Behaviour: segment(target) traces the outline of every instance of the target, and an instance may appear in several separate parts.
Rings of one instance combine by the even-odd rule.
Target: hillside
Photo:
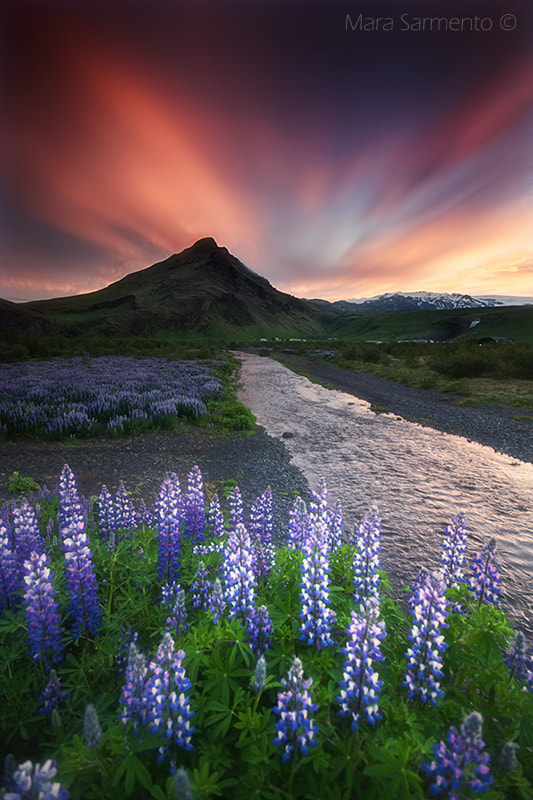
[[[264,336],[297,336],[320,337],[326,334],[322,319],[329,316],[308,302],[278,291],[264,278],[253,272],[211,238],[204,238],[185,250],[147,268],[133,273],[101,290],[87,294],[21,304],[23,309],[48,318],[72,335],[93,335],[115,337],[144,336],[165,332],[187,336],[199,336],[224,340],[241,340]]]

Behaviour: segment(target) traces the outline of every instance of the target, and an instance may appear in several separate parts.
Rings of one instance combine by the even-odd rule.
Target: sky
[[[0,297],[17,302],[91,292],[178,252],[208,235],[279,289],[299,297],[335,300],[368,297],[395,291],[461,292],[476,295],[533,295],[533,3],[524,0],[199,0],[3,0],[0,11]]]

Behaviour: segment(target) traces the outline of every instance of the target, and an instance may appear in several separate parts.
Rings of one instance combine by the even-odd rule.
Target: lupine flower
[[[58,485],[59,507],[57,519],[59,533],[61,538],[63,538],[66,530],[77,524],[83,525],[85,528],[87,521],[87,509],[84,505],[79,495],[76,478],[69,466],[65,464],[61,472]]]
[[[272,743],[283,746],[283,754],[282,758],[284,762],[288,760],[297,747],[303,755],[308,755],[308,748],[318,744],[314,737],[318,730],[310,716],[319,707],[311,699],[309,689],[313,682],[311,678],[304,680],[302,663],[299,658],[294,658],[293,663],[288,673],[287,679],[282,678],[281,683],[286,688],[286,692],[279,692],[277,696],[277,706],[273,708],[273,712],[279,717],[279,722],[275,723],[276,735]]]
[[[225,526],[224,519],[220,504],[219,498],[217,494],[214,494],[211,500],[208,511],[208,521],[212,536],[217,537],[223,535],[225,532]]]
[[[211,592],[212,586],[211,582],[208,577],[208,573],[203,561],[200,561],[191,588],[191,592],[192,608],[195,609],[200,607],[207,610],[209,606],[209,597]]]
[[[185,591],[178,587],[176,593],[172,611],[172,613],[166,620],[166,631],[175,636],[179,636],[184,631],[190,627],[187,621],[187,613],[185,605]]]
[[[510,678],[514,678],[519,682],[527,679],[529,664],[529,660],[526,653],[526,642],[524,632],[519,630],[516,632],[508,653],[504,660],[510,671]]]
[[[230,531],[225,548],[222,568],[225,585],[224,595],[228,608],[228,615],[229,619],[236,617],[246,623],[253,614],[255,607],[254,602],[256,581],[253,569],[253,547],[247,530],[242,523],[238,523],[234,531]]]
[[[273,507],[271,491],[269,487],[254,503],[250,511],[249,531],[254,550],[253,570],[258,581],[266,580],[271,570],[275,553],[272,540],[273,520]]]
[[[190,709],[189,698],[186,694],[192,686],[181,663],[186,656],[183,650],[175,652],[173,637],[167,632],[164,636],[154,660],[150,664],[151,675],[146,685],[144,702],[147,709],[147,721],[149,729],[154,733],[163,732],[168,741],[186,750],[192,750],[191,737],[194,730],[189,723],[194,713]],[[166,745],[159,749],[159,762],[167,755],[168,749]]]
[[[129,650],[131,644],[137,644],[139,637],[138,633],[132,630],[131,626],[126,629],[123,625],[121,632],[118,649],[116,657],[116,664],[120,673],[125,673],[128,664]]]
[[[434,781],[430,789],[431,794],[439,794],[446,791],[449,800],[459,800],[464,796],[464,791],[470,789],[477,793],[485,792],[493,782],[490,772],[490,757],[488,753],[484,752],[485,744],[481,738],[483,717],[478,713],[473,711],[465,720],[461,726],[460,733],[452,726],[447,734],[448,744],[442,741],[432,747],[436,759],[430,763],[421,766]]]
[[[465,579],[464,570],[466,562],[466,550],[467,542],[466,519],[464,513],[460,512],[456,517],[452,517],[451,524],[446,527],[446,538],[443,543],[440,558],[443,570],[443,578],[448,586],[458,587],[459,583],[464,582]]]
[[[248,640],[250,647],[255,655],[258,656],[265,651],[271,646],[271,639],[272,625],[269,616],[267,607],[262,605],[256,610],[254,609],[247,626]]]
[[[24,614],[27,622],[27,628],[30,653],[34,661],[43,660],[47,665],[61,660],[63,647],[61,641],[60,621],[53,583],[54,574],[49,567],[49,560],[47,554],[32,553],[29,560],[25,561],[23,578],[26,588],[24,599],[26,607]]]
[[[87,704],[84,716],[84,732],[83,737],[84,743],[88,748],[92,749],[96,748],[101,737],[102,733],[97,712],[93,704]]]
[[[354,526],[353,541],[355,545],[355,550],[353,558],[353,570],[354,578],[353,583],[355,587],[354,599],[357,604],[367,597],[374,597],[379,598],[381,579],[378,572],[380,564],[379,553],[381,549],[380,538],[381,522],[377,508],[372,508],[364,517],[362,523],[358,526]]]
[[[480,604],[485,600],[489,603],[498,606],[502,580],[498,570],[499,559],[496,550],[496,539],[493,538],[483,546],[481,552],[477,553],[472,562],[471,568],[472,574],[469,581],[469,587],[476,595],[479,599]]]
[[[185,530],[188,538],[194,543],[201,542],[204,536],[206,525],[205,500],[203,478],[199,468],[196,464],[188,474],[187,489],[185,500]]]
[[[132,722],[134,735],[138,732],[139,726],[145,722],[144,691],[147,672],[146,658],[137,648],[136,644],[132,642],[129,647],[128,662],[126,669],[125,682],[123,687],[120,701],[123,706],[123,708],[120,718],[125,725],[130,721]]]
[[[293,508],[289,513],[288,536],[287,545],[289,549],[298,551],[306,538],[309,525],[309,518],[306,505],[302,498],[297,497],[294,502]]]
[[[34,508],[28,504],[27,500],[22,500],[19,509],[15,504],[12,510],[13,524],[13,533],[15,544],[15,554],[20,566],[29,558],[32,552],[41,554],[45,552],[45,542],[40,532],[39,523]]]
[[[101,611],[98,600],[96,581],[91,551],[88,545],[88,537],[83,526],[79,524],[65,529],[63,543],[65,558],[67,585],[68,592],[70,596],[69,609],[70,614],[74,621],[73,636],[75,640],[86,630],[93,634],[97,633],[101,625]]]
[[[5,609],[9,609],[16,605],[18,598],[18,589],[20,585],[20,574],[18,561],[15,553],[11,548],[8,534],[5,526],[0,522],[0,613]]]
[[[52,782],[57,773],[56,762],[48,759],[43,765],[37,764],[33,765],[32,761],[27,761],[20,765],[8,778],[8,792],[3,795],[4,800],[41,800],[68,800],[69,796],[67,789],[57,782]]]
[[[193,791],[186,771],[182,767],[176,771],[173,785],[174,797],[178,800],[193,800]]]
[[[229,497],[229,527],[231,531],[235,530],[238,524],[244,524],[244,514],[242,496],[239,487],[235,487]]]
[[[408,688],[408,697],[412,699],[418,696],[423,703],[429,700],[432,705],[437,705],[437,699],[444,695],[437,678],[443,677],[441,653],[448,647],[440,630],[449,626],[446,622],[448,601],[444,595],[446,585],[439,573],[430,574],[426,573],[414,587],[413,596],[410,603],[410,610],[414,620],[408,639],[413,643],[405,654],[407,661],[407,667],[402,684]]]
[[[386,637],[385,621],[378,621],[380,611],[378,599],[372,597],[362,602],[359,613],[352,611],[350,627],[345,631],[350,638],[342,651],[347,657],[343,669],[343,678],[339,682],[341,692],[337,699],[341,706],[340,716],[351,716],[352,731],[356,730],[363,713],[372,725],[382,718],[377,707],[383,682],[373,667],[373,661],[384,661],[380,648],[380,641]]]
[[[219,578],[216,578],[213,585],[213,589],[209,601],[209,610],[213,615],[213,620],[215,624],[219,621],[226,604],[221,583]]]
[[[328,540],[326,531],[322,522],[317,522],[310,531],[302,548],[304,557],[301,567],[302,579],[300,583],[301,590],[300,595],[302,606],[299,617],[302,621],[300,628],[300,639],[318,650],[334,644],[330,631],[331,626],[335,619],[335,614],[329,606],[329,561]]]
[[[140,504],[136,512],[135,519],[135,528],[149,528],[154,527],[154,517],[152,512],[148,509],[146,507],[144,500],[141,500]]]
[[[504,746],[499,759],[499,767],[504,774],[509,774],[514,771],[514,770],[518,764],[516,753],[518,746],[516,742],[508,741]]]
[[[257,662],[254,674],[253,688],[257,694],[263,691],[266,685],[267,670],[266,661],[263,653],[259,658]]]
[[[155,523],[158,531],[157,538],[159,547],[158,566],[158,574],[160,579],[169,582],[178,577],[181,549],[181,528],[183,521],[183,505],[180,485],[176,475],[172,474],[170,478],[164,479],[154,505],[154,511]]]
[[[101,539],[108,542],[108,548],[111,553],[114,549],[115,539],[118,527],[117,520],[116,508],[111,494],[105,485],[102,485],[100,494],[97,500],[98,518],[98,526],[99,534]]]
[[[120,482],[115,496],[116,522],[117,528],[129,533],[134,530],[136,523],[136,514],[134,506],[128,495],[123,482]]]
[[[40,702],[44,704],[39,709],[39,713],[44,714],[51,714],[56,709],[57,705],[66,699],[69,695],[69,693],[62,691],[59,677],[54,669],[51,669],[49,679],[40,696]]]

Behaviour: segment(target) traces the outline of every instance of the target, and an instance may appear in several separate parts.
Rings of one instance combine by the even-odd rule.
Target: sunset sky
[[[171,0],[3,0],[0,12],[0,297],[18,302],[93,291],[179,251],[209,235],[278,288],[300,297],[334,299],[360,298],[393,291],[439,291],[533,296],[533,150],[533,4],[528,0],[386,0]]]

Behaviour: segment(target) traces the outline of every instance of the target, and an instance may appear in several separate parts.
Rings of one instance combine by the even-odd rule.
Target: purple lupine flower
[[[132,643],[137,645],[139,638],[138,633],[133,631],[130,625],[127,629],[123,626],[121,632],[116,658],[116,662],[117,668],[120,673],[125,673],[128,664],[129,648]]]
[[[329,561],[328,536],[323,523],[317,522],[312,527],[302,548],[303,552],[303,561],[301,565],[302,579],[300,583],[300,596],[303,605],[298,618],[302,620],[299,639],[318,650],[334,644],[330,631],[332,624],[337,616],[329,606],[329,574],[330,570]]]
[[[9,609],[15,606],[19,602],[18,591],[21,581],[19,565],[15,552],[11,549],[9,537],[5,526],[0,522],[0,613],[5,609]]]
[[[253,569],[253,547],[247,529],[242,523],[238,523],[234,531],[230,531],[224,552],[224,557],[222,568],[225,586],[224,597],[229,608],[228,615],[230,619],[234,617],[242,620],[246,624],[254,612],[255,606],[254,602],[256,581]]]
[[[191,689],[191,684],[182,665],[185,655],[183,650],[175,651],[173,637],[167,631],[164,635],[155,658],[150,664],[151,675],[145,687],[145,706],[147,710],[147,725],[153,733],[163,732],[170,744],[175,744],[186,750],[192,750],[191,737],[194,729],[189,723],[194,713],[190,708],[189,697],[185,694]],[[163,745],[159,750],[159,763],[167,755],[168,747]]]
[[[444,575],[443,576],[447,586],[452,586],[457,588],[459,584],[465,581],[464,571],[466,560],[467,533],[466,528],[467,523],[464,513],[460,512],[456,517],[452,517],[451,524],[446,527],[446,538],[443,543],[440,558]]]
[[[29,505],[27,501],[23,498],[19,508],[14,504],[12,511],[13,523],[13,533],[15,545],[15,554],[20,567],[29,559],[32,552],[41,554],[45,552],[45,543],[40,531],[39,524],[34,508]]]
[[[209,599],[212,588],[212,584],[208,577],[208,573],[203,561],[200,561],[191,588],[192,609],[200,608],[207,610],[209,606]]]
[[[408,639],[413,643],[406,653],[407,665],[402,685],[408,688],[408,697],[412,699],[418,696],[423,703],[429,700],[432,705],[437,705],[437,699],[444,695],[437,678],[443,677],[441,653],[448,647],[440,628],[448,627],[446,622],[448,601],[444,595],[447,586],[439,572],[431,574],[426,572],[415,585],[410,605],[410,612],[414,619]]]
[[[129,647],[128,660],[125,677],[125,683],[123,687],[120,702],[123,707],[120,718],[124,724],[132,721],[134,736],[138,732],[140,725],[145,723],[146,711],[144,703],[144,693],[148,670],[145,657],[137,648],[136,643],[132,641]]]
[[[45,554],[32,553],[29,560],[25,561],[24,566],[23,579],[26,586],[24,597],[26,608],[24,613],[27,623],[28,642],[31,655],[34,661],[41,660],[47,665],[61,660],[63,647],[61,641],[60,621],[53,583],[54,574],[49,567],[49,557]]]
[[[135,521],[135,528],[150,528],[154,526],[154,516],[152,512],[148,509],[146,507],[144,500],[141,500],[140,504],[136,512]]]
[[[57,519],[59,534],[63,539],[65,530],[70,529],[73,525],[80,524],[86,525],[87,519],[87,509],[84,505],[79,495],[76,478],[69,466],[65,464],[61,472],[58,485],[59,507]]]
[[[362,601],[359,612],[351,611],[351,624],[345,631],[350,638],[342,651],[346,656],[343,669],[343,677],[339,682],[342,691],[336,700],[342,705],[338,715],[351,717],[351,725],[353,732],[357,729],[363,713],[372,725],[382,718],[379,712],[378,704],[383,683],[373,666],[373,661],[384,661],[380,648],[380,643],[386,636],[384,620],[378,621],[380,612],[379,601],[373,596]]]
[[[88,537],[83,525],[78,524],[64,529],[63,547],[65,552],[65,563],[67,582],[67,589],[70,597],[69,606],[69,611],[74,623],[72,634],[76,641],[84,630],[96,635],[101,625],[101,609],[98,601],[96,579]]]
[[[374,506],[364,517],[362,523],[358,526],[354,526],[353,541],[355,545],[353,560],[353,570],[354,578],[353,583],[355,587],[354,599],[357,604],[367,597],[374,597],[379,598],[381,579],[378,572],[380,564],[379,553],[381,549],[380,539],[381,521],[378,510]]]
[[[479,605],[486,599],[486,602],[498,606],[502,580],[498,569],[499,559],[496,550],[496,539],[491,537],[490,541],[483,546],[481,552],[477,553],[472,562],[471,569],[472,574],[469,580],[469,587],[479,599]]]
[[[269,616],[267,607],[262,605],[256,610],[254,609],[247,625],[248,638],[248,642],[253,653],[258,657],[271,646],[271,641],[272,625]]]
[[[176,592],[171,615],[166,620],[166,626],[165,630],[174,636],[178,636],[190,627],[187,621],[187,613],[185,605],[185,591],[178,586]]]
[[[223,514],[221,509],[219,497],[216,493],[212,498],[208,510],[208,522],[211,532],[213,538],[221,536],[225,533],[225,526]]]
[[[288,535],[287,548],[298,551],[306,538],[309,524],[309,518],[306,505],[301,497],[296,497],[293,507],[289,513]]]
[[[183,521],[183,504],[181,490],[177,476],[173,473],[170,478],[164,479],[154,505],[155,524],[158,530],[157,537],[159,547],[158,564],[158,574],[160,579],[169,582],[177,578],[180,566],[181,544],[181,529]]]
[[[33,765],[32,761],[27,761],[20,765],[8,778],[8,793],[1,795],[7,800],[28,800],[35,798],[39,800],[68,800],[70,795],[66,788],[57,782],[52,782],[57,773],[56,762],[48,759],[43,765],[37,764]]]
[[[273,506],[272,495],[270,487],[253,503],[250,513],[249,530],[254,550],[254,560],[253,564],[254,572],[258,581],[266,581],[271,570],[275,553],[272,540],[273,520]]]
[[[111,553],[114,549],[116,536],[118,528],[116,508],[113,498],[106,486],[102,484],[100,494],[97,500],[98,518],[98,528],[100,538],[108,543],[108,548]]]
[[[199,468],[196,464],[189,473],[187,483],[187,490],[185,498],[185,529],[187,537],[194,543],[203,541],[206,525],[205,500],[203,478]]]
[[[229,527],[230,531],[234,531],[238,524],[244,524],[244,514],[242,496],[239,488],[237,485],[231,493],[229,497]]]
[[[117,528],[128,534],[132,532],[135,528],[136,522],[136,514],[134,506],[126,490],[122,480],[119,484],[115,497],[116,520]]]
[[[219,621],[226,604],[223,589],[219,578],[217,577],[214,582],[212,591],[209,600],[209,610],[213,615],[213,621],[216,625]]]
[[[303,755],[308,755],[308,748],[318,744],[314,737],[318,730],[310,716],[319,707],[311,699],[309,689],[313,682],[311,677],[304,681],[302,661],[295,657],[289,670],[287,679],[282,678],[281,683],[286,688],[286,692],[279,692],[277,696],[277,706],[273,708],[273,712],[280,718],[279,722],[275,723],[276,735],[272,743],[283,746],[283,754],[282,758],[284,762],[288,760],[297,747]]]
[[[470,789],[477,793],[485,792],[494,781],[490,773],[490,755],[484,751],[485,744],[481,737],[483,718],[478,712],[472,712],[461,725],[460,734],[454,726],[450,727],[447,736],[448,743],[442,741],[433,747],[435,759],[429,764],[422,764],[422,768],[434,781],[430,788],[431,794],[440,794],[447,791],[447,797],[451,800],[459,800],[464,796],[464,791]]]
[[[61,687],[60,679],[54,669],[51,668],[48,682],[41,693],[40,700],[43,704],[39,709],[39,713],[44,714],[51,714],[58,704],[64,701],[70,694],[62,690]]]

